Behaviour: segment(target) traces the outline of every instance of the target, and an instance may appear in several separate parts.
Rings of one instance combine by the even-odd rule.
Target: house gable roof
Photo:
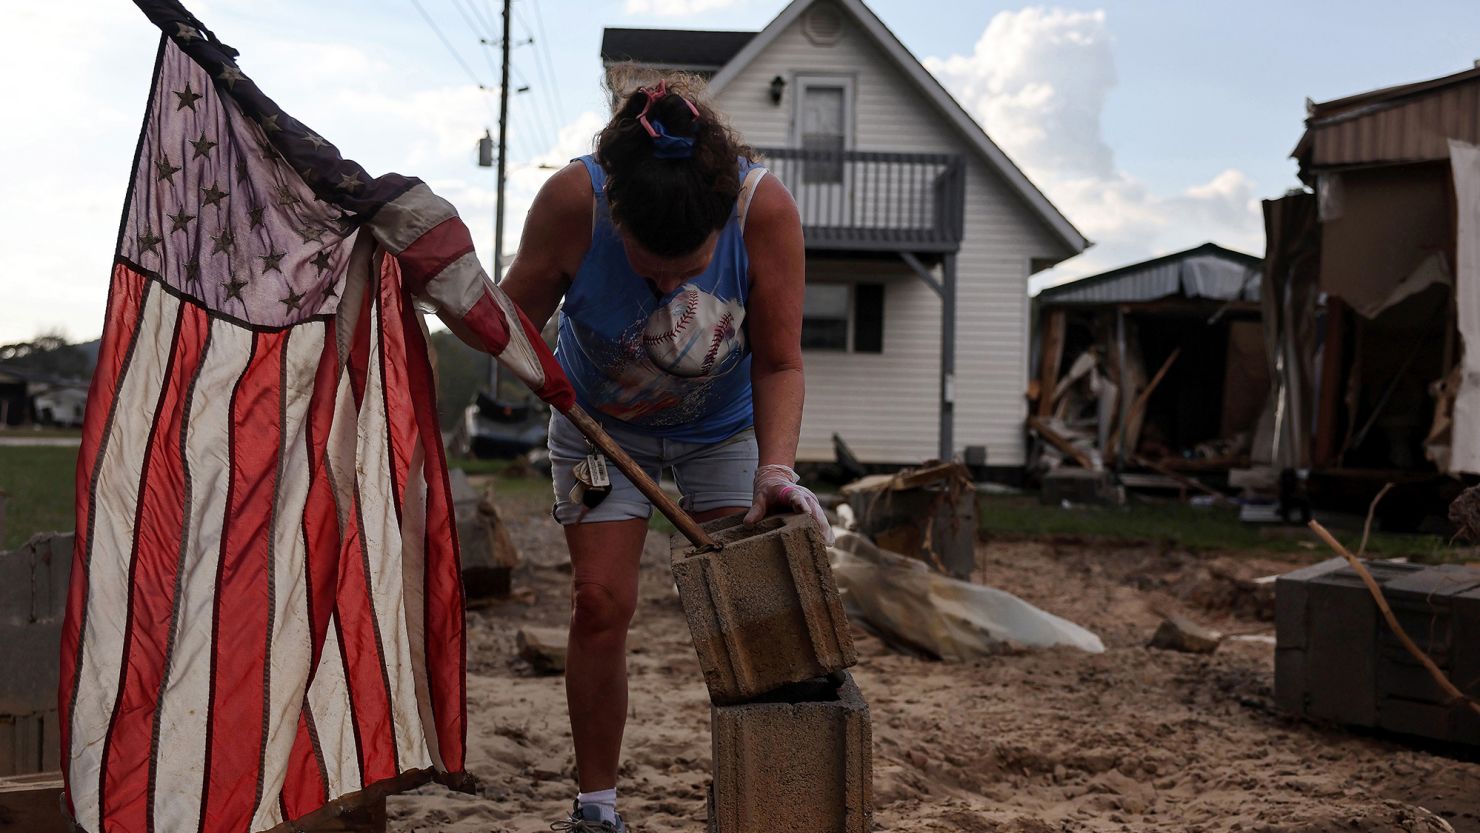
[[[861,0],[829,0],[849,14],[872,38],[903,74],[915,84],[978,153],[1024,200],[1038,217],[1071,252],[1071,257],[1092,245],[988,136],[984,130]],[[794,0],[777,17],[743,47],[714,75],[709,84],[709,93],[716,96],[818,0]]]
[[[1076,279],[1043,290],[1037,294],[1037,302],[1044,305],[1091,305],[1146,302],[1168,297],[1204,298],[1225,301],[1235,300],[1258,301],[1260,297],[1262,266],[1260,258],[1209,242],[1193,248]]]
[[[692,70],[719,70],[758,34],[750,31],[679,30],[667,29],[606,28],[603,33],[601,55],[604,65],[632,61],[648,65],[674,67]]]

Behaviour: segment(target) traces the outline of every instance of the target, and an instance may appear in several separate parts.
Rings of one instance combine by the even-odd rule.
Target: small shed
[[[1090,440],[1104,462],[1148,461],[1156,466],[1182,470],[1226,469],[1244,463],[1270,385],[1260,313],[1261,259],[1208,242],[1198,247],[1079,279],[1044,290],[1037,295],[1037,374],[1033,387],[1035,428],[1051,423],[1057,433]]]

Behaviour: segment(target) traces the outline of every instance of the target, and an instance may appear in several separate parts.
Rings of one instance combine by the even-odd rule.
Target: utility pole
[[[494,257],[494,280],[496,284],[501,282],[503,268],[502,264],[505,206],[508,109],[510,95],[509,84],[511,49],[511,0],[502,0],[502,62],[501,66],[499,131],[497,154],[497,200]]]

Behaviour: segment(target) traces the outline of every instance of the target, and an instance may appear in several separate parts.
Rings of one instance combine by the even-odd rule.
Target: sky
[[[1301,134],[1306,97],[1319,101],[1464,70],[1480,58],[1480,16],[1471,0],[1304,2],[1265,0],[1195,3],[1166,0],[1090,0],[1039,4],[974,0],[871,0],[869,6],[1095,246],[1034,280],[1033,288],[1213,241],[1259,255],[1264,247],[1258,202],[1299,186],[1289,154]],[[6,113],[0,155],[8,164],[0,197],[0,344],[55,331],[75,340],[93,339],[102,329],[108,270],[159,35],[128,0],[70,0],[64,3],[9,4],[0,33],[0,100]],[[375,175],[392,170],[420,177],[459,208],[487,265],[493,247],[494,173],[476,166],[476,140],[496,125],[498,88],[497,5],[485,0],[186,0],[195,15],[241,53],[239,64],[277,102]],[[599,86],[601,32],[607,26],[759,30],[785,7],[785,0],[515,0],[513,87],[530,87],[512,98],[507,251],[512,251],[530,201],[552,168],[587,150],[606,110]]]

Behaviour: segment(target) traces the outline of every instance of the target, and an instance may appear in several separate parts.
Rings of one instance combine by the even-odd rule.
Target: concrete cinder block
[[[26,833],[70,833],[74,829],[63,814],[61,801],[62,781],[60,772],[50,771],[42,774],[0,778],[0,829],[19,831]]]
[[[50,622],[25,625],[0,624],[0,667],[6,670],[0,676],[0,715],[24,715],[55,708],[60,675],[60,650],[61,622]]]
[[[712,707],[714,777],[710,797],[709,833],[864,833],[872,828],[871,722],[868,707],[851,676],[844,672],[833,677],[791,685],[749,704]]]
[[[823,676],[851,666],[858,660],[822,538],[809,517],[801,515],[774,516],[752,526],[742,525],[738,515],[706,523],[705,528],[723,548],[715,552],[697,553],[680,534],[671,540],[672,572],[712,702],[723,704],[748,701],[783,685]]]
[[[0,554],[0,622],[14,624],[59,622],[64,616],[74,541],[73,533],[42,533],[34,536],[20,548]]]

